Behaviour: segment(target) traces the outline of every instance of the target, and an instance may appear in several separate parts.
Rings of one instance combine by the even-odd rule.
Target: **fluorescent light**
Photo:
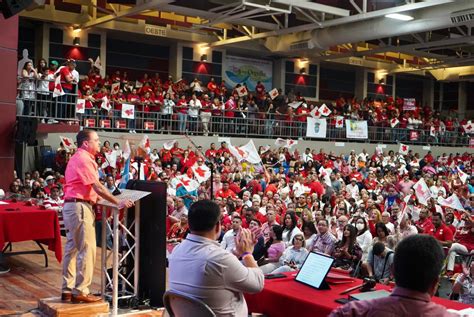
[[[413,17],[408,15],[397,13],[391,13],[393,14],[388,14],[384,16],[387,18],[389,18],[404,21],[409,21],[414,19]]]

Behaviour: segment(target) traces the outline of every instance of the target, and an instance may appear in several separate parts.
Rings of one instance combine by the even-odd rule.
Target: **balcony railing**
[[[454,146],[469,146],[470,136],[462,132],[460,128],[442,133],[437,132],[435,136],[431,135],[429,129],[405,129],[368,125],[368,139],[351,139],[346,137],[346,128],[337,128],[328,124],[326,138],[318,139],[306,137],[306,122],[282,119],[277,116],[258,112],[234,111],[234,118],[207,113],[200,112],[196,117],[180,112],[175,106],[173,114],[164,114],[160,112],[152,112],[134,111],[134,119],[124,119],[120,110],[114,110],[115,104],[111,101],[112,110],[108,111],[99,108],[101,102],[95,102],[94,108],[85,109],[85,113],[76,113],[77,94],[66,94],[53,99],[52,93],[36,90],[26,89],[18,87],[17,107],[17,115],[37,118],[52,123],[58,121],[76,121],[82,126],[106,131],[121,132],[185,134],[198,135],[211,135],[241,137],[276,138],[286,138],[343,142],[386,143],[395,143],[400,142],[406,144]],[[141,106],[140,102],[135,104],[136,108]]]

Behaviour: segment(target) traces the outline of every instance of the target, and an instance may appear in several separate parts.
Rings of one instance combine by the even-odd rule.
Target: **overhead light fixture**
[[[384,16],[387,18],[389,18],[404,21],[410,21],[414,19],[413,17],[408,15],[397,13],[391,13],[393,14],[388,14]]]
[[[201,57],[201,61],[203,62],[207,62],[207,54],[202,54]]]
[[[300,74],[305,75],[306,74],[306,70],[304,67],[300,69]]]
[[[385,81],[383,78],[379,80],[379,84],[381,85],[385,85]]]
[[[78,37],[74,37],[73,41],[73,45],[78,46],[80,45],[80,38]]]

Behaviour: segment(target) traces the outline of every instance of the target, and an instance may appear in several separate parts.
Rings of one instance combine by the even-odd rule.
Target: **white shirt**
[[[193,100],[192,98],[189,102],[189,103],[188,115],[191,117],[197,117],[199,112],[199,109],[202,108],[202,105],[199,99]]]
[[[364,233],[356,237],[356,240],[363,252],[362,259],[364,262],[367,258],[369,249],[371,247],[372,243],[372,235],[369,230],[366,230]]]
[[[174,249],[169,259],[169,289],[187,294],[204,302],[219,316],[224,315],[228,316],[247,317],[248,311],[243,293],[258,293],[264,288],[264,276],[260,268],[247,268],[233,255],[221,248],[218,242],[193,234],[188,234],[187,238]]]
[[[350,194],[352,198],[357,199],[358,199],[359,193],[359,188],[357,184],[353,185],[351,184],[353,183],[349,183],[346,187],[346,192],[347,190]]]
[[[220,244],[222,248],[232,253],[235,249],[235,240],[236,232],[232,229],[230,230],[228,230],[224,235],[222,240]]]

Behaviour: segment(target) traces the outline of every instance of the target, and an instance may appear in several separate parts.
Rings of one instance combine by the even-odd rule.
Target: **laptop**
[[[310,252],[306,258],[297,275],[295,278],[296,281],[317,289],[329,289],[329,286],[325,280],[325,279],[331,268],[334,261],[334,258],[322,253],[314,252]]]

